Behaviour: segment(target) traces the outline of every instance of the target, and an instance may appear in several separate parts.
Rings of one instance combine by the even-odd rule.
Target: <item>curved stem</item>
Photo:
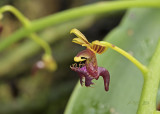
[[[14,14],[22,24],[26,27],[30,26],[30,21],[24,16],[15,8],[13,6],[7,5],[8,6],[4,6],[0,8],[0,14],[2,14],[8,11]]]
[[[24,27],[30,31],[31,26],[31,22],[22,14],[15,8],[12,6],[9,5],[5,6],[1,8],[0,9],[0,14],[2,14],[8,11],[14,14],[23,25]],[[35,33],[30,33],[30,35],[29,35],[34,41],[40,45],[41,45],[41,46],[45,51],[46,54],[51,55],[51,50],[50,46]]]
[[[131,55],[125,51],[118,47],[108,42],[101,41],[102,44],[106,45],[106,47],[108,47],[116,51],[124,56],[137,66],[141,71],[143,74],[146,74],[148,72],[148,68],[141,63]],[[144,76],[146,75],[142,75]]]
[[[62,12],[55,14],[49,16],[32,22],[30,26],[30,30],[28,31],[27,29],[23,28],[21,28],[21,29],[2,41],[0,41],[0,51],[4,50],[6,48],[10,45],[21,39],[31,33],[45,28],[51,26],[65,22],[73,19],[78,18],[85,16],[96,14],[101,14],[105,12],[120,10],[124,10],[128,8],[137,7],[156,7],[154,8],[160,7],[160,1],[156,0],[148,1],[143,2],[145,1],[133,0],[135,1],[121,1],[103,2],[97,3],[81,7],[77,8],[73,8],[73,9],[66,10]],[[18,17],[22,18],[21,16]],[[1,12],[3,11],[2,9]],[[11,41],[9,40],[12,39]]]
[[[33,33],[29,35],[32,39],[40,45],[41,45],[43,49],[44,49],[46,54],[51,55],[52,52],[50,47],[47,42],[46,42],[39,37],[36,33]]]

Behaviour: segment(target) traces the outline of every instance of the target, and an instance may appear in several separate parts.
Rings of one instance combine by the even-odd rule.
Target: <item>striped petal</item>
[[[104,53],[107,49],[107,48],[104,44],[100,43],[97,39],[96,41],[93,41],[91,45],[91,49],[96,53],[100,54]]]

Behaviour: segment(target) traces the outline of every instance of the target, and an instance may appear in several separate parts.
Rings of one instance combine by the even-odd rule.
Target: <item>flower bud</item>
[[[55,71],[57,69],[57,65],[55,61],[51,55],[49,55],[45,54],[42,58],[43,61],[45,65],[45,68],[50,71]]]

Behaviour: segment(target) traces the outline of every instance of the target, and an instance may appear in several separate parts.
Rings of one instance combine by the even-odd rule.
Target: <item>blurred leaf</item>
[[[80,86],[79,82],[73,93],[66,109],[65,114],[117,114],[115,113],[122,114],[135,114],[137,110],[142,88],[143,80],[141,72],[129,61],[125,58],[116,52],[109,49],[106,53],[102,55],[98,55],[98,62],[99,66],[102,66],[109,70],[111,77],[110,85],[110,89],[107,93],[106,90],[105,92],[102,78],[95,82],[95,88],[88,88]],[[104,39],[116,45],[130,53],[140,61],[147,66],[151,59],[157,44],[158,40],[160,36],[160,10],[156,9],[146,9],[133,9],[127,12],[120,25],[115,29]]]

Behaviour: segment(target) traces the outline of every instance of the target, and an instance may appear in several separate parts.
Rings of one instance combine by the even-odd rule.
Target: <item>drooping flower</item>
[[[73,42],[81,45],[86,47],[88,48],[78,53],[74,58],[74,61],[77,63],[72,64],[70,67],[73,71],[77,72],[80,78],[80,82],[82,86],[85,82],[85,86],[88,87],[89,87],[94,84],[92,81],[94,79],[98,80],[99,76],[102,76],[104,81],[105,90],[108,91],[109,89],[110,76],[108,71],[104,68],[102,67],[98,67],[97,63],[96,54],[96,53],[101,54],[106,50],[106,46],[105,46],[98,41],[99,40],[94,41],[91,43],[89,43],[85,36],[78,30],[77,29],[73,29],[72,28],[71,33],[73,33],[79,38],[75,38],[71,41]],[[84,83],[83,80],[85,77],[85,81]]]

